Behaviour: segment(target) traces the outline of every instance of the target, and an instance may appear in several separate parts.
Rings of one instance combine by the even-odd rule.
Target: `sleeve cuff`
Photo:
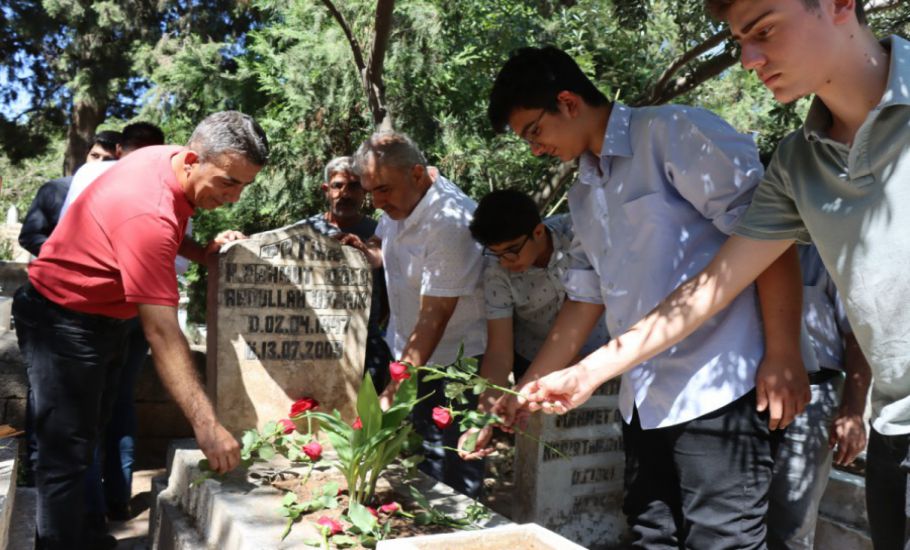
[[[564,277],[564,283],[567,295],[571,300],[575,301],[598,304],[603,304],[603,299],[600,292],[600,279],[596,272],[592,270],[588,270],[568,269]]]

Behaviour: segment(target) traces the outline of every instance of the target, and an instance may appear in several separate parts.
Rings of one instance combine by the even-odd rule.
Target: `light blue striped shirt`
[[[569,205],[580,250],[572,252],[574,263],[567,276],[567,291],[571,299],[605,304],[608,333],[621,334],[656,306],[680,284],[699,273],[709,263],[745,211],[763,171],[752,137],[740,134],[714,114],[702,109],[680,106],[633,108],[615,103],[610,117],[600,158],[586,152],[581,159],[578,181],[569,191]],[[680,343],[623,375],[619,401],[620,410],[628,423],[636,406],[644,429],[670,426],[689,421],[725,406],[754,388],[755,372],[764,354],[762,326],[754,285],[749,287],[725,309]]]

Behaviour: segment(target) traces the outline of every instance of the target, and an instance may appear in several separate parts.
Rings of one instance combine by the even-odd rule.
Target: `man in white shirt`
[[[427,164],[424,156],[408,137],[394,132],[379,132],[367,139],[354,155],[354,171],[360,176],[363,189],[372,194],[374,205],[384,211],[374,236],[365,243],[353,236],[343,237],[343,242],[357,246],[366,253],[373,267],[384,266],[390,309],[390,318],[386,338],[394,358],[414,365],[449,364],[455,360],[462,345],[466,356],[481,356],[485,347],[484,313],[481,248],[471,237],[469,227],[476,204],[452,183]],[[420,469],[465,494],[475,496],[480,492],[483,470],[483,462],[463,462],[455,452],[442,447],[456,448],[459,436],[457,423],[440,430],[431,420],[432,407],[445,404],[443,382],[419,383],[419,395],[433,394],[414,409],[414,427],[423,436],[426,459]],[[385,409],[390,405],[398,386],[394,380],[382,391],[381,402]]]

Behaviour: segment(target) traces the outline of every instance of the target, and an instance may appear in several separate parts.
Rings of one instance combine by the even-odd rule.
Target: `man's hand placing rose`
[[[570,410],[579,406],[588,400],[597,388],[599,384],[583,364],[577,364],[571,367],[551,373],[539,379],[526,384],[518,390],[524,398],[528,410],[532,412],[541,411],[548,414],[564,414]]]

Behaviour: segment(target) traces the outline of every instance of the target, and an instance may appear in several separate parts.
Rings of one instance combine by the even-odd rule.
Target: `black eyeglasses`
[[[523,241],[519,244],[514,245],[508,249],[502,252],[496,252],[491,250],[487,247],[484,247],[482,254],[487,257],[497,258],[501,260],[512,261],[517,260],[521,251],[530,239],[532,234],[528,234]]]
[[[536,140],[539,136],[540,132],[540,128],[539,124],[542,118],[546,113],[546,109],[541,109],[541,112],[535,120],[527,126],[519,137],[527,143],[532,146],[536,145]]]

